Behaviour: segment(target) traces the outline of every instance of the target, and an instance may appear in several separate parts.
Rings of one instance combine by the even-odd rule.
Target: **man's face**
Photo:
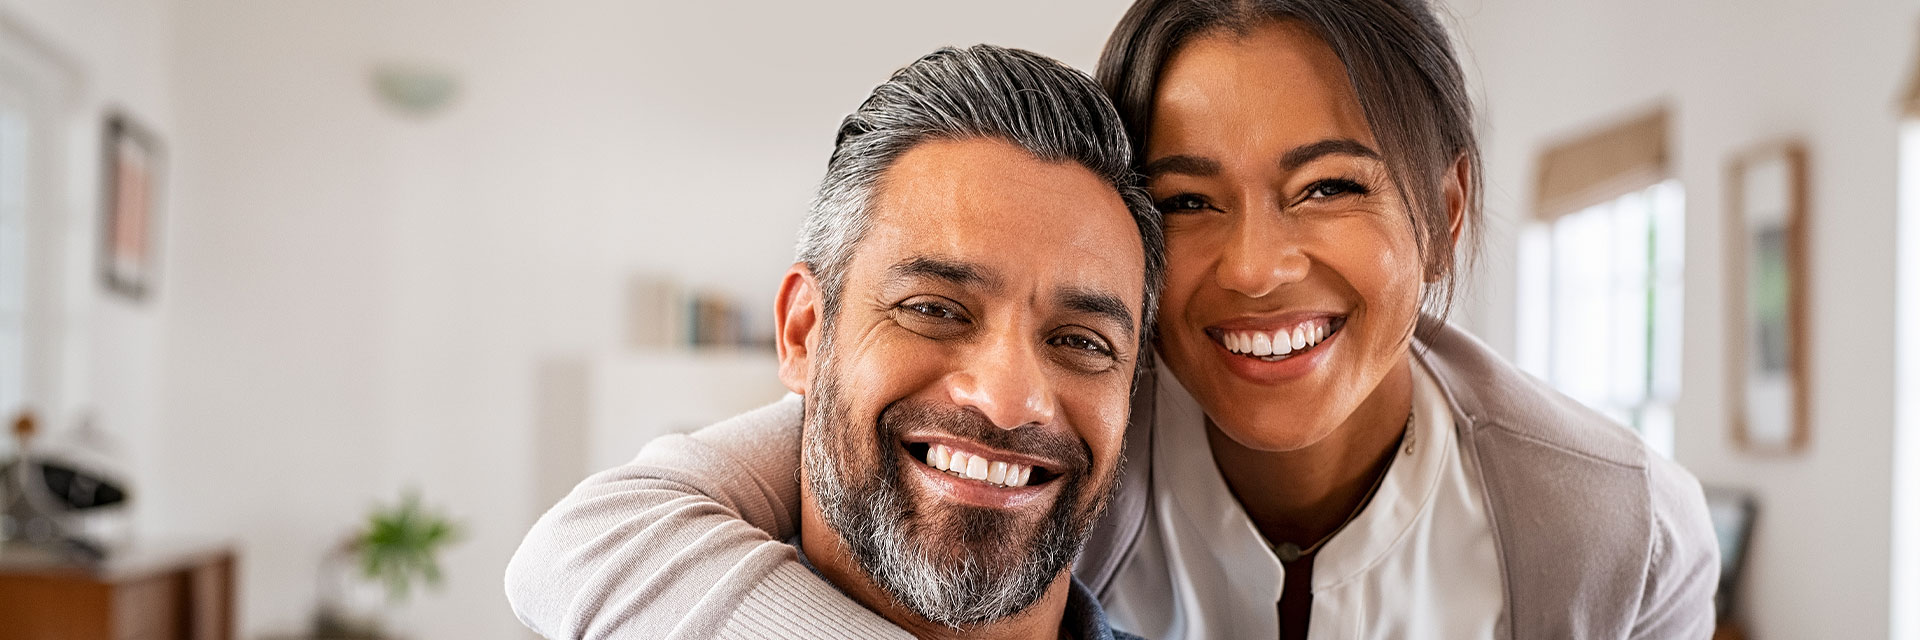
[[[1115,485],[1136,359],[1144,274],[1142,242],[1122,200],[1112,187],[1078,164],[1045,162],[1004,141],[969,140],[922,143],[888,170],[875,198],[871,225],[847,269],[838,310],[808,350],[806,476],[815,505],[864,573],[902,605],[931,621],[957,627],[1000,619],[1030,606],[1068,566]]]

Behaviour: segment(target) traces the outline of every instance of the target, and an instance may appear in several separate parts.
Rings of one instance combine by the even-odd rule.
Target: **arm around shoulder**
[[[1655,456],[1648,470],[1654,529],[1646,587],[1632,637],[1650,639],[1663,638],[1710,638],[1716,628],[1714,596],[1717,588],[1720,565],[1718,544],[1701,487],[1691,475],[1670,460]]]
[[[801,401],[791,398],[687,435],[666,436],[649,443],[631,463],[590,476],[536,522],[508,565],[505,584],[509,602],[522,622],[548,639],[592,638],[715,637],[772,638],[817,636],[829,628],[842,637],[904,637],[904,633],[849,599],[798,562],[796,552],[782,541],[798,532]]]

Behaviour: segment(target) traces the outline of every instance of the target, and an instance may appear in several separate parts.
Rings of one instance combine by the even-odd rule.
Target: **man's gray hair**
[[[964,49],[942,48],[899,70],[841,123],[826,174],[803,227],[795,258],[809,267],[821,288],[825,327],[832,327],[844,284],[845,270],[870,223],[870,206],[882,174],[908,151],[924,141],[988,138],[1007,141],[1048,162],[1072,162],[1086,168],[1115,188],[1132,214],[1145,250],[1141,343],[1148,341],[1164,270],[1164,243],[1160,217],[1131,167],[1131,148],[1118,112],[1089,76],[1053,59],[1027,51],[988,45],[978,45]]]

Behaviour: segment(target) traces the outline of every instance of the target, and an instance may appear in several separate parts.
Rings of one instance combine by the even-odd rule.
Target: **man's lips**
[[[985,446],[975,442],[943,436],[910,436],[902,438],[901,443],[907,454],[926,467],[959,478],[999,488],[1022,488],[1046,484],[1059,476],[1060,463],[1053,461]]]

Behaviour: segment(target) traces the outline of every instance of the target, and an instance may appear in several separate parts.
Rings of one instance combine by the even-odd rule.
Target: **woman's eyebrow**
[[[1280,168],[1286,172],[1292,172],[1312,161],[1328,155],[1346,155],[1378,160],[1380,156],[1375,150],[1360,142],[1350,138],[1331,138],[1295,147],[1282,156],[1279,162]]]

